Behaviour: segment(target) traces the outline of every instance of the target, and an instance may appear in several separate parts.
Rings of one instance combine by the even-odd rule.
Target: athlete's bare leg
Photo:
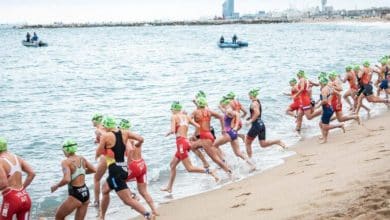
[[[161,189],[161,191],[165,191],[169,193],[173,192],[172,191],[173,184],[175,180],[176,174],[176,168],[177,166],[180,162],[180,160],[174,156],[171,161],[170,164],[170,174],[169,181],[167,187]]]
[[[235,140],[230,142],[234,153],[235,155],[243,160],[250,166],[250,170],[252,171],[256,169],[255,163],[254,165],[240,150],[240,147],[237,139]]]
[[[55,219],[58,220],[65,220],[65,217],[72,213],[75,209],[81,207],[82,205],[82,203],[78,200],[75,198],[71,196],[67,196],[69,197],[58,207],[55,215]]]
[[[98,163],[97,170],[94,176],[94,198],[95,200],[93,205],[97,207],[99,207],[100,195],[100,187],[101,187],[100,183],[101,179],[106,171],[107,169],[106,161],[104,156],[101,156],[99,159]]]
[[[352,97],[352,93],[353,93],[351,89],[350,89],[344,93],[343,97],[347,104],[349,105],[351,111],[352,109],[353,111],[353,105],[349,98],[350,97]]]
[[[159,216],[159,213],[158,213],[153,200],[147,189],[147,183],[137,183],[137,187],[138,191],[142,197],[143,197],[151,209],[154,216]]]
[[[208,163],[203,154],[199,149],[200,148],[191,148],[192,150],[198,157],[201,161],[203,165],[204,168],[206,168],[210,167],[209,163]]]
[[[323,124],[321,121],[320,123],[320,127],[322,131],[323,137],[322,142],[319,143],[323,144],[327,142],[327,141],[329,130],[331,130],[337,128],[341,128],[345,134],[345,129],[343,124],[339,124],[335,125]]]
[[[337,113],[335,114],[337,119],[339,122],[343,122],[351,120],[355,120],[359,123],[357,124],[360,124],[360,118],[357,114],[349,116],[344,116],[342,112],[341,111],[337,111],[339,112],[335,112]]]
[[[219,180],[220,179],[216,176],[215,171],[210,171],[208,168],[204,169],[198,167],[194,167],[191,162],[189,158],[188,157],[183,160],[182,161],[182,162],[184,166],[188,172],[203,173],[209,174],[213,177],[217,183]]]

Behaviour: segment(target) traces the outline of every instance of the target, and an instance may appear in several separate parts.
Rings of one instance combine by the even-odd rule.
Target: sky
[[[225,0],[0,0],[0,23],[45,23],[62,22],[67,23],[76,22],[85,23],[83,22],[134,21],[173,20],[187,20],[203,18],[211,18],[215,16],[221,16],[222,12],[222,4]],[[288,8],[305,9],[320,5],[321,0],[235,0],[235,11],[241,14],[254,13],[261,10],[268,11],[281,11]],[[390,0],[328,0],[328,5],[332,5],[336,9],[358,9],[374,7],[390,6]]]

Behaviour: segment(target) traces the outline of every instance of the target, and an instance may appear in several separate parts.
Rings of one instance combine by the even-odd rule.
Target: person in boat
[[[33,36],[31,39],[32,42],[37,41],[38,41],[38,37],[36,33],[34,31]]]
[[[237,43],[238,36],[237,38],[236,34],[234,34],[232,38],[232,43],[235,43],[233,44]]]
[[[29,32],[27,32],[26,37],[26,41],[29,42],[30,42],[30,40],[31,36]]]
[[[220,43],[224,43],[224,37],[222,35],[220,38]]]

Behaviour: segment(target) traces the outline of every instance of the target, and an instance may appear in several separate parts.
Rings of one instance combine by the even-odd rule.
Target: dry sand
[[[380,116],[364,122],[362,126],[354,125],[347,127],[345,134],[337,132],[331,133],[327,144],[319,145],[316,138],[300,142],[292,149],[298,153],[287,159],[285,164],[239,182],[230,184],[217,190],[163,204],[158,208],[161,215],[156,219],[163,220],[212,220],[289,219],[390,219],[390,111]]]

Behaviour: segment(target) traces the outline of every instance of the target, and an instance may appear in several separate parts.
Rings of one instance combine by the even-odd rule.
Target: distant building
[[[225,2],[223,4],[223,18],[225,19],[234,18],[235,14],[234,13],[234,0],[225,0]]]
[[[326,8],[327,0],[321,0],[322,12],[326,11]]]

